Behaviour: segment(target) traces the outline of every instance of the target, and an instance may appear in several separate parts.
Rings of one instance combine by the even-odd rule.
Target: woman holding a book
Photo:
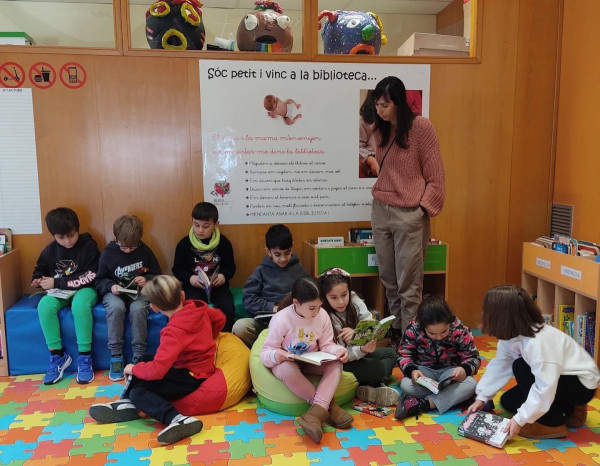
[[[376,331],[379,322],[373,320],[371,312],[367,308],[363,300],[352,291],[350,274],[341,268],[331,268],[323,271],[318,280],[323,307],[330,316],[337,343],[347,348],[349,360],[343,366],[344,371],[353,373],[359,383],[357,397],[362,401],[374,403],[381,406],[390,406],[396,403],[398,396],[398,392],[392,388],[386,386],[386,381],[390,378],[398,357],[393,349],[388,347],[377,347],[378,335],[387,333],[384,327],[380,333]],[[359,328],[361,323],[366,323],[364,332]],[[363,337],[358,341],[354,341],[358,336]]]
[[[453,314],[447,303],[440,297],[431,297],[425,299],[418,308],[416,319],[407,328],[398,349],[400,360],[399,364],[404,376],[400,383],[403,395],[398,402],[395,418],[402,419],[435,409],[442,413],[459,404],[472,398],[475,392],[476,382],[473,377],[477,372],[481,364],[480,356],[474,344],[474,339],[468,327],[462,324]]]
[[[517,286],[498,286],[489,290],[484,297],[482,319],[484,332],[499,339],[496,356],[488,365],[476,388],[476,400],[469,408],[469,412],[479,411],[487,400],[491,400],[500,389],[514,376],[517,385],[502,394],[500,401],[505,410],[516,413],[508,424],[509,439],[517,435],[529,438],[559,438],[567,436],[567,427],[578,427],[585,424],[587,417],[587,403],[593,398],[600,383],[600,372],[592,357],[570,336],[551,326],[546,325],[540,310],[526,291]]]

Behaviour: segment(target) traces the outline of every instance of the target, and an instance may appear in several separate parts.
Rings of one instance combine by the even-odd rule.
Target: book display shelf
[[[553,316],[554,325],[559,328],[559,310],[562,306],[569,305],[574,307],[574,321],[580,317],[591,313],[594,318],[598,316],[600,289],[600,264],[588,258],[573,256],[539,246],[534,243],[526,242],[523,246],[522,287],[531,295],[536,297],[536,301],[543,314],[549,314]],[[596,323],[593,328],[587,328],[587,333],[594,342],[593,355],[595,362],[599,362],[598,340],[599,332],[599,327]]]
[[[374,246],[364,246],[359,244],[346,242],[343,247],[319,247],[314,240],[304,241],[302,263],[309,272],[316,277],[326,269],[332,267],[339,267],[351,274],[353,290],[361,295],[370,309],[379,310],[381,318],[386,316],[385,301],[385,291],[379,279],[375,250]],[[428,244],[424,269],[425,273],[423,288],[423,296],[428,294],[443,296],[446,300],[447,283],[448,244]]]
[[[7,253],[0,255],[0,337],[1,341],[0,352],[0,376],[8,376],[8,362],[6,342],[6,334],[4,312],[8,309],[21,297],[20,284],[20,271],[19,250],[15,249]]]

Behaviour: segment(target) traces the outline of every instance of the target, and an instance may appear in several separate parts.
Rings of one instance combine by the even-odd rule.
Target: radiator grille
[[[552,236],[556,234],[568,236],[572,236],[573,209],[573,205],[557,204],[553,204],[552,207],[551,220],[550,235]]]

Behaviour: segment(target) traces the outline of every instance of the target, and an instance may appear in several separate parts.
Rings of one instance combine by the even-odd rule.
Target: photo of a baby
[[[292,125],[303,116],[299,111],[302,106],[291,99],[284,101],[277,97],[271,94],[265,96],[264,101],[264,108],[268,111],[267,114],[272,118],[282,117],[284,121],[287,125]]]

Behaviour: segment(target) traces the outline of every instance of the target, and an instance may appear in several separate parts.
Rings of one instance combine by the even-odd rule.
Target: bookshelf
[[[324,270],[331,267],[339,267],[351,274],[353,290],[361,295],[369,308],[379,310],[382,317],[387,316],[387,310],[385,306],[385,290],[379,279],[378,270],[376,263],[376,255],[374,246],[365,246],[347,242],[343,247],[318,247],[315,240],[304,241],[302,263],[311,274],[317,276]],[[447,300],[447,280],[448,244],[428,244],[424,269],[423,295],[429,294],[442,296]]]
[[[588,258],[573,256],[558,252],[539,246],[534,243],[526,242],[523,246],[522,287],[531,295],[537,295],[537,303],[543,313],[553,315],[555,326],[558,322],[558,314],[560,306],[565,304],[574,305],[574,312],[575,318],[588,312],[594,312],[597,318],[599,309],[600,283],[600,264]],[[594,331],[595,338],[594,361],[599,362],[599,326],[597,322]]]
[[[21,297],[20,280],[20,269],[19,250],[15,249],[7,253],[0,255],[0,335],[1,341],[0,376],[8,376],[8,362],[4,313],[8,309]]]

